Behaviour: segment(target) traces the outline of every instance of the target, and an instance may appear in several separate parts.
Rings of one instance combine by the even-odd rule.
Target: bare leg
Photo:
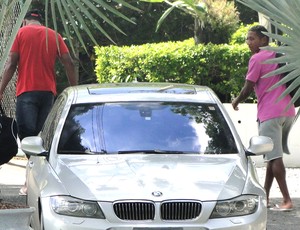
[[[269,195],[271,186],[272,184],[273,178],[275,178],[279,186],[281,192],[283,196],[283,201],[281,205],[280,204],[280,208],[292,208],[293,206],[289,193],[288,188],[286,182],[286,173],[285,166],[284,166],[282,158],[278,158],[269,162],[268,163],[267,170],[266,174],[265,187],[267,195],[267,199],[269,199]]]
[[[269,206],[269,199],[270,191],[273,181],[274,177],[272,169],[272,161],[269,161],[267,164],[265,179],[264,187],[266,192],[267,199],[267,203]]]

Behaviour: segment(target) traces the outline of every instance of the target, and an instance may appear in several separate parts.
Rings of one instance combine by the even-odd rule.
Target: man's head
[[[37,22],[42,23],[42,16],[40,12],[38,11],[40,10],[35,9],[33,10],[31,10],[27,12],[24,18],[25,22],[26,20],[29,21],[39,21]]]
[[[253,54],[259,52],[260,48],[260,47],[267,46],[269,43],[269,37],[262,32],[268,32],[266,28],[265,27],[260,25],[257,25],[252,27],[248,30],[247,38],[246,41],[250,49]]]

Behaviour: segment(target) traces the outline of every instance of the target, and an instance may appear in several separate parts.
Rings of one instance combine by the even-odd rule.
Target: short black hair
[[[24,19],[31,20],[35,20],[40,22],[41,24],[42,22],[42,16],[39,10],[35,9],[28,11],[25,16]]]
[[[267,37],[269,41],[269,37],[262,32],[268,32],[268,31],[264,26],[260,25],[256,25],[252,27],[248,30],[256,33],[258,37],[263,38],[263,37]]]

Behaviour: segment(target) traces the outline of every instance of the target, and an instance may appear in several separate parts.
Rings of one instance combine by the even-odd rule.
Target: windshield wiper
[[[145,154],[186,154],[191,152],[179,151],[163,150],[156,149],[154,150],[132,150],[118,151],[118,154],[134,154],[138,153]]]
[[[87,150],[84,151],[80,150],[61,150],[57,153],[60,154],[81,154],[92,155],[103,154],[107,154],[107,151],[105,150],[101,150],[100,152],[96,152]]]

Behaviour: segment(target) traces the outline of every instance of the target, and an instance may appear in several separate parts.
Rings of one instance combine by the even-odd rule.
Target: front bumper
[[[43,198],[42,203],[44,226],[45,230],[61,229],[65,230],[138,230],[206,230],[210,229],[221,230],[250,230],[254,229],[259,230],[265,230],[267,225],[267,213],[266,200],[260,197],[258,209],[254,214],[236,217],[213,219],[209,219],[210,213],[212,212],[204,212],[202,211],[199,217],[192,220],[178,221],[165,221],[160,219],[160,214],[157,212],[153,220],[133,221],[120,220],[114,213],[111,202],[101,202],[99,203],[107,219],[82,218],[59,215],[54,212],[50,206],[50,198]],[[203,205],[203,210],[211,210],[215,207],[215,202],[205,202]],[[159,206],[159,202],[155,205]],[[158,206],[156,210],[160,210]]]

